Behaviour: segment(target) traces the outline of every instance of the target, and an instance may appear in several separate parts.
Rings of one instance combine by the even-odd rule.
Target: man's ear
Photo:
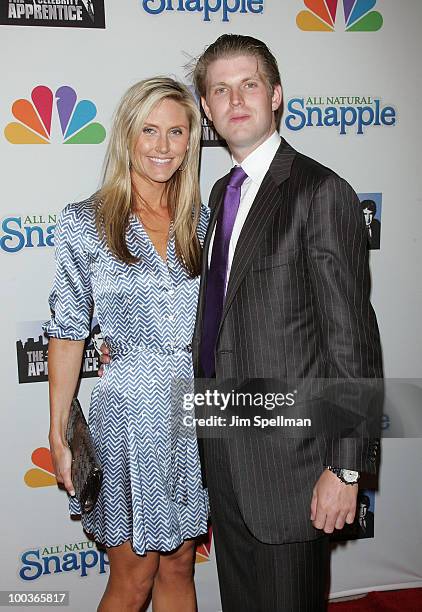
[[[275,111],[280,107],[282,103],[283,97],[282,89],[280,84],[276,84],[273,89],[272,102],[272,110]]]
[[[202,97],[201,95],[201,104],[205,114],[207,118],[211,121],[212,121],[211,111],[210,110],[207,104],[205,97]]]

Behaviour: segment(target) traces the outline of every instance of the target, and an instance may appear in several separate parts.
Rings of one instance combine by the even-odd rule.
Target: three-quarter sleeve
[[[55,243],[56,271],[53,287],[49,297],[49,304],[51,312],[51,318],[43,326],[46,336],[72,340],[82,340],[89,336],[93,302],[90,275],[89,257],[84,246],[84,234],[81,213],[77,205],[69,205],[62,212],[59,217],[55,232]]]

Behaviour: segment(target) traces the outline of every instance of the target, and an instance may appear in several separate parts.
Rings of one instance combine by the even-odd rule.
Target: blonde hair
[[[136,172],[140,170],[134,151],[143,126],[154,107],[164,99],[173,99],[185,108],[189,122],[189,146],[181,167],[174,174],[166,185],[166,193],[170,216],[172,221],[177,255],[182,264],[192,277],[200,273],[200,262],[201,248],[196,232],[200,210],[200,195],[198,174],[201,128],[200,112],[193,96],[186,86],[168,77],[155,77],[150,79],[141,81],[132,86],[123,96],[116,112],[105,160],[103,183],[97,195],[98,202],[96,219],[99,235],[105,239],[109,248],[116,257],[127,263],[134,263],[138,260],[128,249],[125,235],[132,210],[133,193],[130,168],[133,167]]]

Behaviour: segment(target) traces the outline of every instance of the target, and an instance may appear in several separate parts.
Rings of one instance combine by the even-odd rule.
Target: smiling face
[[[139,178],[149,183],[164,183],[169,180],[182,164],[188,148],[189,136],[189,121],[186,109],[182,104],[170,98],[166,98],[155,106],[148,116],[142,128],[134,149],[134,154],[139,172]]]
[[[252,55],[241,55],[217,59],[209,65],[206,78],[206,94],[202,101],[203,107],[207,116],[214,124],[217,131],[226,141],[236,160],[240,162],[268,138],[276,129],[274,111],[278,109],[282,100],[281,85],[276,85],[272,93],[262,70],[258,59]]]

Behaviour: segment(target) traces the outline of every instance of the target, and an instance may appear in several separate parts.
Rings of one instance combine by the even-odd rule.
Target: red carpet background
[[[372,592],[363,598],[345,602],[335,603],[328,604],[328,612],[410,612],[422,612],[422,588],[417,589],[407,589],[396,591],[384,591]]]

